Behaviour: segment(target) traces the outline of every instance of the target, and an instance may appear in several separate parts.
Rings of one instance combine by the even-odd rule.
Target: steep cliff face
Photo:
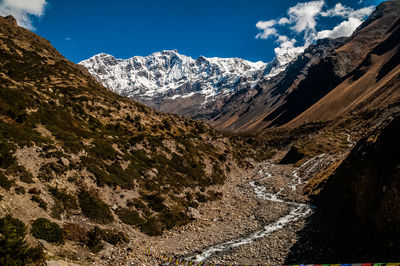
[[[336,230],[340,233],[348,233],[358,235],[358,240],[364,243],[367,248],[372,246],[372,251],[381,258],[396,259],[396,255],[400,254],[400,156],[398,152],[400,145],[399,135],[400,129],[399,105],[392,106],[398,111],[374,130],[359,141],[350,153],[340,165],[334,174],[330,176],[326,186],[317,199],[318,204],[336,224]]]

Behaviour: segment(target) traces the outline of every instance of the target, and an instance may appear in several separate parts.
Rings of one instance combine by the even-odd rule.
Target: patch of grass
[[[87,245],[87,244],[89,240],[88,234],[89,232],[86,228],[74,223],[67,223],[63,225],[63,230],[65,234],[65,238],[68,240],[81,243]]]
[[[27,232],[26,227],[24,223],[18,219],[14,218],[10,215],[8,215],[0,219],[0,265],[26,265],[31,264],[40,265],[44,260],[44,255],[43,250],[39,247],[31,247],[26,243],[25,238]]]
[[[114,219],[110,209],[109,205],[105,204],[94,191],[87,191],[83,190],[78,194],[79,202],[80,206],[84,215],[88,218],[97,223],[106,224],[113,221]]]

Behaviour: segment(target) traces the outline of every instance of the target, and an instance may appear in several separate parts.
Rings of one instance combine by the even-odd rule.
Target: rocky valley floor
[[[129,262],[135,264],[156,264],[161,262],[152,256],[146,255],[144,249],[149,249],[157,255],[180,258],[190,261],[213,263],[236,264],[282,264],[286,262],[289,254],[291,259],[296,260],[296,251],[292,250],[299,240],[297,234],[304,229],[307,223],[307,218],[314,211],[314,207],[308,204],[308,199],[303,194],[303,188],[310,176],[324,168],[334,159],[329,156],[321,154],[297,166],[289,165],[280,165],[274,160],[266,161],[256,167],[249,173],[236,173],[223,187],[224,196],[222,200],[207,203],[199,209],[201,217],[189,225],[170,231],[159,237],[132,236],[132,243],[139,243],[141,249],[134,245],[129,249],[120,250],[113,254],[105,252],[104,258],[115,263],[125,264]]]

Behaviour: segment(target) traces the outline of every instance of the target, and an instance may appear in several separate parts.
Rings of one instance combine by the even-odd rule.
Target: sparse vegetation
[[[58,204],[62,206],[63,210],[68,211],[75,210],[79,208],[78,203],[76,197],[71,194],[70,194],[64,189],[58,189],[57,187],[53,187],[49,186],[48,189],[50,193]]]
[[[68,240],[74,241],[75,242],[79,242],[83,244],[87,245],[87,244],[89,240],[88,232],[89,232],[86,228],[74,223],[67,223],[63,225],[63,230],[65,234],[65,238]]]
[[[108,205],[103,202],[99,197],[96,192],[92,191],[87,191],[83,190],[78,194],[79,202],[80,206],[84,215],[90,219],[94,221],[99,223],[106,224],[114,220],[113,216]]]
[[[87,245],[91,251],[96,253],[103,249],[103,246],[102,241],[105,241],[113,245],[116,245],[120,243],[125,243],[129,242],[129,239],[122,232],[118,232],[109,230],[103,230],[98,227],[94,227],[88,234],[88,241]]]
[[[32,223],[31,234],[32,235],[37,238],[46,240],[47,241],[52,243],[63,244],[64,242],[64,235],[63,231],[58,224],[52,222],[45,218],[38,218]]]
[[[0,265],[19,265],[38,264],[42,263],[44,258],[44,254],[41,248],[37,247],[31,247],[26,243],[25,238],[27,232],[26,227],[24,223],[18,219],[14,218],[10,214],[0,219]]]
[[[0,173],[0,187],[1,187],[8,191],[14,184],[14,181],[13,181],[9,179],[1,172]]]
[[[135,226],[139,226],[138,227],[144,224],[145,220],[141,218],[138,212],[134,210],[126,208],[121,208],[116,211],[116,213],[119,218],[123,223]]]
[[[33,196],[32,194],[31,200],[34,202],[38,203],[39,207],[46,211],[47,209],[47,203],[39,196],[35,194]]]

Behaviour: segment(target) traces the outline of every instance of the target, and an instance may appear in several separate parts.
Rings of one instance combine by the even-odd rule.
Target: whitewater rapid
[[[276,193],[268,193],[266,187],[262,186],[255,180],[249,182],[249,184],[258,198],[263,200],[280,203],[284,203],[291,206],[289,213],[281,217],[276,221],[267,225],[262,229],[246,236],[237,238],[220,244],[214,245],[208,248],[201,253],[193,257],[190,257],[189,260],[197,262],[203,262],[214,254],[219,252],[223,252],[240,246],[249,244],[274,232],[283,228],[288,224],[296,221],[310,214],[315,210],[314,206],[307,204],[284,200],[279,198],[279,194],[288,186],[294,191],[302,182],[299,171],[302,169],[306,168],[305,173],[309,174],[314,168],[322,162],[324,154],[322,154],[307,161],[293,171],[291,181],[289,182]],[[272,177],[273,175],[264,168],[258,172],[258,174],[266,175],[259,181],[263,181]]]

